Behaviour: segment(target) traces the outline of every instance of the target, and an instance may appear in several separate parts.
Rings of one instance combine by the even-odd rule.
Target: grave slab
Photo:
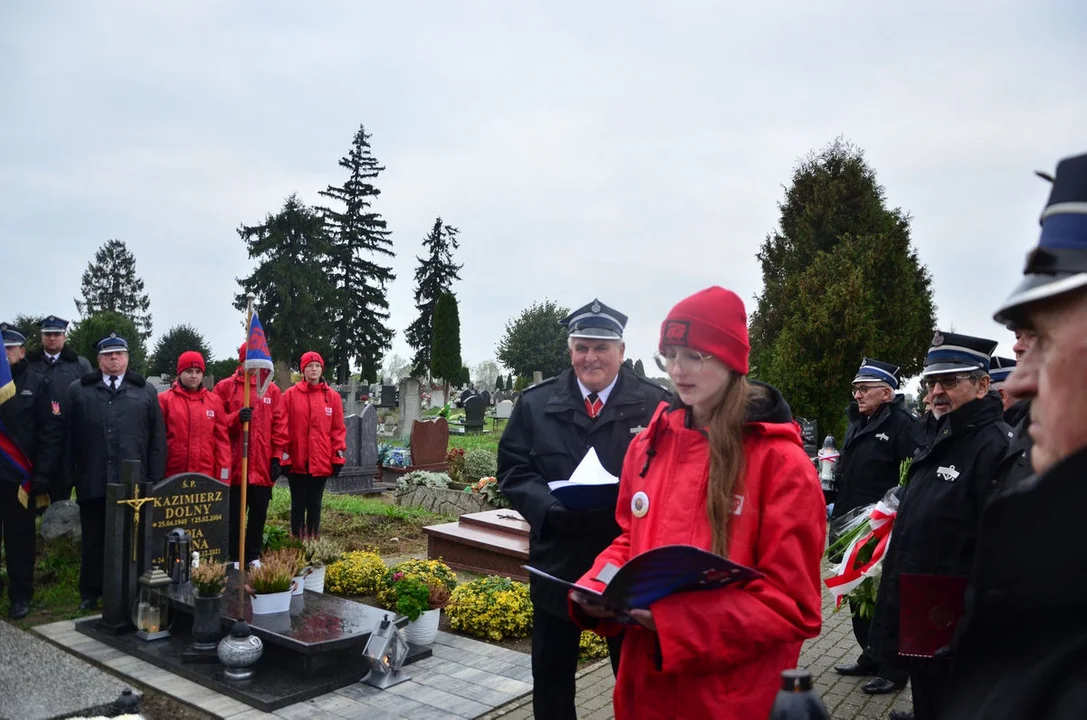
[[[478,573],[504,575],[516,580],[528,581],[527,573],[520,567],[529,560],[529,525],[515,510],[503,509],[461,515],[457,521],[423,528],[428,538],[428,559],[441,559],[452,567]]]

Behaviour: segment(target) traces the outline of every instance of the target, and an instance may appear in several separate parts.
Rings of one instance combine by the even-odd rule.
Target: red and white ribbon
[[[833,571],[833,575],[825,580],[825,584],[836,599],[836,606],[840,608],[845,596],[854,590],[868,577],[878,573],[889,542],[897,510],[880,500],[870,512],[869,521],[870,532],[853,541],[846,549],[843,560]],[[861,549],[874,540],[876,545],[869,560],[859,566],[857,559]]]

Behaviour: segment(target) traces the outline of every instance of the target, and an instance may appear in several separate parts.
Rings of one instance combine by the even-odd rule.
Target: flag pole
[[[245,551],[247,492],[250,422],[244,421],[242,427],[242,447],[241,470],[240,502],[239,515],[239,567],[242,572],[246,572]],[[249,370],[243,361],[243,408],[250,409],[250,375]],[[252,323],[255,294],[251,292],[247,296],[246,347],[248,347]]]

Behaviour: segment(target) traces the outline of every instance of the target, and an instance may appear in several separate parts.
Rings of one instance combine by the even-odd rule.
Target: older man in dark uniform
[[[841,452],[841,457],[835,468],[838,490],[832,519],[839,518],[852,510],[878,502],[887,492],[899,485],[901,462],[912,457],[918,445],[917,420],[906,410],[903,396],[897,393],[900,385],[900,369],[896,365],[865,357],[852,383],[853,399],[847,410],[849,424]],[[856,662],[835,667],[837,673],[850,676],[876,676],[861,688],[868,694],[885,694],[905,687],[909,675],[900,663],[892,662],[882,667],[864,651],[871,619],[861,615],[858,608],[853,607],[852,622],[855,636],[863,651]]]
[[[916,720],[938,719],[949,672],[948,662],[939,651],[948,644],[963,605],[966,578],[973,564],[979,517],[994,487],[994,472],[1007,447],[1010,430],[1002,420],[1002,399],[989,389],[989,360],[997,344],[992,340],[937,331],[927,356],[921,379],[930,396],[936,424],[933,442],[915,455],[885,558],[874,616],[869,633],[867,653],[881,663],[895,662],[903,654],[908,662]]]
[[[39,371],[49,379],[51,396],[62,418],[67,410],[67,399],[66,394],[71,383],[91,371],[91,366],[87,359],[76,354],[66,343],[66,332],[70,322],[51,314],[39,323],[42,347],[27,353],[27,360],[31,367]],[[71,498],[71,480],[65,472],[60,472],[53,482],[51,492],[53,501]]]
[[[5,550],[10,600],[9,615],[13,620],[27,616],[32,595],[35,548],[35,512],[39,499],[48,503],[50,487],[58,467],[63,428],[59,413],[55,413],[51,399],[48,379],[29,365],[25,358],[25,337],[21,331],[5,323],[0,323],[0,332],[14,384],[14,395],[0,405],[0,532]]]
[[[1005,388],[1015,396],[1030,397],[1029,433],[1034,443],[1029,457],[1036,475],[1001,488],[985,509],[978,534],[977,555],[967,595],[967,614],[951,652],[953,670],[942,717],[951,720],[1052,720],[1087,717],[1087,565],[1087,524],[1083,521],[1087,499],[1087,199],[1087,154],[1061,160],[1042,218],[1039,244],[1028,256],[1023,280],[995,315],[997,321],[1032,334],[1033,344],[1021,357]]]
[[[503,493],[531,526],[530,561],[534,567],[573,582],[591,567],[595,558],[620,532],[614,519],[615,500],[598,509],[576,510],[565,507],[549,491],[548,482],[568,479],[590,449],[594,449],[607,472],[619,477],[626,450],[634,435],[647,425],[659,403],[669,397],[667,391],[623,365],[625,346],[621,337],[628,318],[595,299],[561,321],[567,329],[571,368],[526,390],[515,407],[498,446],[498,480]],[[533,578],[531,588],[534,612],[532,647],[534,716],[556,720],[576,717],[574,700],[580,629],[569,620],[566,592],[557,585],[549,586]],[[619,642],[608,641],[614,671],[618,667]]]
[[[156,391],[141,375],[128,370],[128,346],[125,340],[114,333],[97,344],[99,370],[86,374],[69,388],[69,411],[66,418],[68,455],[80,509],[82,529],[82,561],[80,577],[81,609],[93,609],[102,593],[106,483],[120,483],[121,463],[125,460],[140,460],[145,480],[155,482],[163,479],[166,457],[165,429]]]

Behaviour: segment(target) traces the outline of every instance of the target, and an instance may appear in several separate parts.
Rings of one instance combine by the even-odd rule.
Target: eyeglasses
[[[968,375],[938,375],[923,379],[922,386],[928,391],[932,391],[938,383],[946,392],[953,389],[961,382],[973,379]]]
[[[669,372],[677,364],[682,366],[691,372],[696,373],[700,371],[705,360],[713,357],[711,354],[688,350],[679,350],[669,349],[662,353],[658,352],[654,354],[654,359],[657,365],[662,371]]]
[[[863,395],[874,390],[880,389],[887,386],[879,385],[853,385],[852,388],[852,394],[857,395],[858,393]]]

